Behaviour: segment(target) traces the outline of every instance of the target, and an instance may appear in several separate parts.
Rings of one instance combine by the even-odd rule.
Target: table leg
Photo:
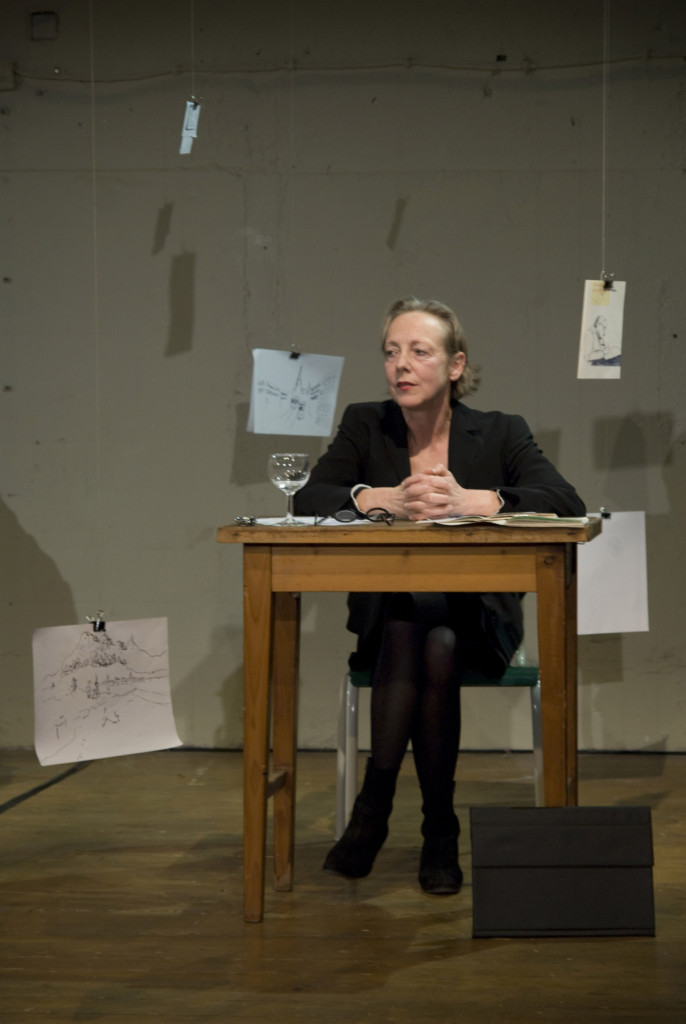
[[[567,789],[568,805],[574,806],[578,804],[578,636],[577,609],[577,556],[578,548],[576,544],[568,544],[566,554],[565,599],[565,630],[567,729]]]
[[[275,598],[275,612],[273,632],[272,686],[273,702],[272,714],[273,728],[273,766],[275,775],[283,777],[283,781],[274,794],[274,888],[279,891],[291,891],[293,878],[297,729],[297,692],[300,614],[300,594],[276,593]]]
[[[538,633],[541,683],[541,704],[545,806],[572,806],[577,804],[577,664],[575,551],[572,544],[565,548],[543,549],[537,553],[537,579]]]
[[[269,754],[269,693],[271,638],[273,611],[273,599],[271,591],[271,552],[269,546],[245,545],[244,550],[244,864],[244,915],[247,922],[260,922],[263,916],[264,896],[267,784]]]

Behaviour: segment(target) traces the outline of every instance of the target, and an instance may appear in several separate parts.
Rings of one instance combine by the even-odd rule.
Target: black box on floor
[[[476,807],[470,810],[473,879],[473,937],[655,935],[652,871],[653,859],[650,807],[620,807],[512,808]]]

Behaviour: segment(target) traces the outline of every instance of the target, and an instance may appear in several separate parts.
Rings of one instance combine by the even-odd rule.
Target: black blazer
[[[573,488],[539,450],[523,417],[496,412],[481,412],[457,402],[453,404],[449,443],[449,469],[463,488],[498,489],[505,503],[503,510],[549,512],[572,516],[585,515],[585,506]],[[407,427],[399,405],[391,401],[354,404],[346,409],[336,436],[313,470],[308,484],[295,496],[295,511],[303,515],[330,514],[353,505],[349,492],[354,485],[363,483],[375,487],[395,487],[410,474]],[[489,640],[502,657],[504,669],[521,641],[523,629],[519,594],[481,594],[482,623]],[[384,594],[351,594],[348,601],[349,611],[348,628],[359,636],[357,667],[373,663],[380,632]]]

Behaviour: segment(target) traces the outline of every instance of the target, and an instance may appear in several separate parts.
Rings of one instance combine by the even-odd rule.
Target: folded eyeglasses
[[[343,523],[352,522],[359,518],[363,518],[373,522],[384,522],[389,526],[395,521],[396,515],[381,507],[371,509],[365,513],[358,513],[351,509],[343,509],[335,513],[332,517],[337,521]]]

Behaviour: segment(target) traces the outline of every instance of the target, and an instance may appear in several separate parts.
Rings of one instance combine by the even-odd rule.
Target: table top
[[[340,544],[353,545],[506,545],[587,543],[602,531],[601,517],[591,517],[585,526],[507,526],[488,523],[473,523],[456,526],[449,526],[423,522],[419,523],[397,520],[391,524],[366,522],[353,525],[348,524],[283,527],[272,525],[226,525],[218,528],[216,540],[220,543],[237,543],[251,545],[306,545],[315,546]]]

